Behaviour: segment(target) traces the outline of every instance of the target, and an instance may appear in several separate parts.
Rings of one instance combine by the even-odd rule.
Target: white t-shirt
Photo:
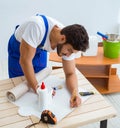
[[[45,27],[44,21],[42,17],[40,16],[32,16],[23,23],[21,24],[20,25],[15,32],[15,36],[18,41],[21,42],[22,38],[23,39],[31,46],[35,48],[37,48],[41,42],[44,36],[46,28]],[[46,39],[46,40],[43,47],[42,48],[47,51],[49,52],[53,52],[57,50],[53,50],[50,45],[49,35],[53,27],[56,25],[60,28],[62,29],[65,26],[56,20],[50,17],[46,16],[48,23],[48,33]],[[76,58],[74,53],[73,55],[72,53],[72,55],[68,57],[64,56],[63,55],[63,59],[67,60],[71,60],[75,58]]]

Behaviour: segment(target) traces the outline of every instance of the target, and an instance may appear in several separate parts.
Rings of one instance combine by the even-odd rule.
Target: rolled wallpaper
[[[14,102],[15,101],[23,95],[28,91],[29,91],[30,88],[29,87],[27,84],[28,84],[26,80],[24,81],[13,88],[9,90],[6,92],[6,97],[7,95],[8,100]],[[49,75],[50,75],[50,74],[52,71],[52,69],[48,67],[45,68],[39,72],[35,74],[37,81],[39,82],[45,78]]]

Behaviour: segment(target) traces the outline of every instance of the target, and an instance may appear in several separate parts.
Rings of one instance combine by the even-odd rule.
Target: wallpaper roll
[[[7,91],[6,95],[10,102],[11,101],[15,101],[16,100],[23,95],[29,90],[29,87],[27,85],[27,81],[25,81],[21,83],[15,87],[10,90]]]
[[[28,91],[30,90],[28,89],[30,89],[26,80],[24,81],[23,82],[19,84],[15,87],[11,89],[6,92],[6,95],[9,101],[13,101],[11,102],[15,101],[23,95]],[[50,75],[50,74],[52,71],[52,69],[48,67],[45,68],[41,71],[35,74],[37,81],[39,82],[45,78],[49,75]]]

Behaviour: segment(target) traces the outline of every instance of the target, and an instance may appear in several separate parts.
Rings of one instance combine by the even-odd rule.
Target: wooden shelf
[[[81,71],[80,72],[84,73],[83,74],[101,94],[105,94],[117,92],[120,92],[120,80],[116,74],[116,68],[111,68],[111,66],[105,66],[104,64],[102,68],[102,66],[98,66],[86,65],[84,66],[78,65],[75,67],[79,68],[77,69]]]
[[[94,86],[101,94],[106,94],[120,92],[120,78],[119,80],[118,76],[114,75],[115,76],[110,76],[109,80],[103,78],[102,80],[98,79],[93,79],[93,80],[88,78],[88,79]]]
[[[96,78],[108,78],[109,76],[109,66],[108,65],[102,66],[91,66],[91,65],[86,67],[85,65],[81,65],[77,64],[76,66],[81,72],[85,77],[90,78],[88,77],[93,78],[91,77]]]
[[[93,85],[94,85],[94,86],[100,93],[105,94],[107,93],[105,92],[109,92],[108,88],[107,84],[108,86],[108,79],[104,78],[88,78],[89,82]]]

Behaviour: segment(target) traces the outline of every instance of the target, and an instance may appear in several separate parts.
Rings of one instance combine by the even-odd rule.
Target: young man
[[[89,41],[88,35],[84,27],[80,25],[76,24],[65,27],[59,22],[56,20],[50,17],[37,14],[39,15],[33,16],[31,17],[24,22],[18,26],[16,28],[14,33],[11,37],[9,41],[8,48],[8,63],[9,77],[11,78],[13,77],[25,75],[30,87],[36,92],[37,87],[38,83],[35,77],[35,73],[39,72],[41,70],[46,67],[47,56],[47,52],[51,52],[56,50],[59,56],[63,57],[62,58],[63,67],[66,78],[66,84],[68,88],[71,93],[70,106],[74,107],[78,106],[81,102],[81,100],[78,93],[78,88],[77,77],[75,71],[75,65],[74,61],[75,55],[78,51],[85,51],[88,47],[89,44],[88,39]]]

